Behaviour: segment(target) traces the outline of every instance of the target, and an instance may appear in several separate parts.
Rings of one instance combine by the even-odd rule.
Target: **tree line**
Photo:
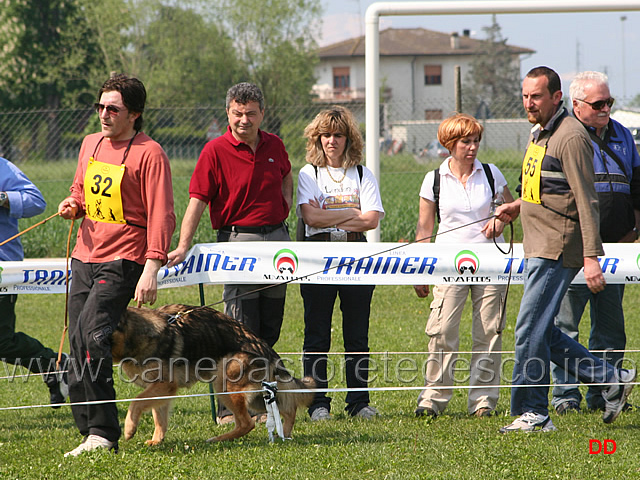
[[[179,2],[155,0],[5,0],[0,11],[0,103],[3,110],[76,108],[91,105],[100,86],[112,72],[124,72],[138,77],[146,84],[149,106],[216,105],[223,101],[228,87],[240,81],[251,81],[261,87],[270,106],[301,104],[308,102],[314,76],[316,41],[321,23],[321,4],[319,0],[186,0]]]

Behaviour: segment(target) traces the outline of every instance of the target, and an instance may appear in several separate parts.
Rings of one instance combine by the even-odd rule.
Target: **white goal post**
[[[635,11],[640,9],[640,0],[495,0],[491,1],[465,0],[452,0],[450,1],[400,1],[378,2],[371,4],[365,13],[365,45],[366,155],[366,165],[380,182],[380,160],[379,141],[380,133],[379,110],[380,106],[379,91],[380,86],[379,71],[379,16],[405,15],[508,14],[593,12]],[[366,235],[369,241],[380,242],[380,226]]]

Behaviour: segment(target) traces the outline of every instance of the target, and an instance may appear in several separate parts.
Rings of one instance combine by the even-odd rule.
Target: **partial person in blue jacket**
[[[0,294],[0,360],[15,365],[21,365],[36,374],[41,374],[50,391],[50,401],[53,408],[59,408],[61,403],[64,403],[68,395],[68,389],[64,374],[54,373],[56,369],[57,353],[46,347],[38,340],[24,333],[15,331],[16,316],[15,311],[17,294]],[[22,171],[9,161],[0,157],[0,243],[18,233],[18,219],[32,217],[42,213],[45,209],[46,203],[41,193]],[[16,238],[0,247],[0,261],[22,261],[25,257],[20,239]]]
[[[611,96],[607,76],[601,72],[587,71],[578,74],[570,84],[570,93],[574,115],[586,128],[591,138],[594,151],[595,188],[598,196],[600,215],[600,236],[604,243],[630,243],[638,240],[638,227],[640,223],[640,158],[633,137],[628,129],[609,117],[614,100]],[[584,284],[572,284],[562,302],[555,323],[561,330],[573,338],[578,339],[578,326],[587,303],[590,303],[591,328],[588,347],[594,354],[619,367],[624,355],[626,342],[623,307],[624,284],[607,284],[601,292],[594,293]],[[552,374],[554,383],[552,403],[558,414],[580,411],[581,394],[575,378],[566,372],[562,365],[552,364]],[[587,408],[594,410],[603,410],[605,404],[601,386],[589,386],[586,396]]]

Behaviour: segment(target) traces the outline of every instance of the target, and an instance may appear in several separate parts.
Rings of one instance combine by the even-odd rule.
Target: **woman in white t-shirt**
[[[424,390],[419,395],[416,416],[435,417],[443,412],[452,396],[452,390],[441,388],[453,385],[453,369],[461,369],[455,364],[459,347],[459,327],[465,302],[470,291],[472,303],[472,350],[469,379],[471,387],[468,396],[468,413],[479,417],[490,416],[495,409],[499,394],[497,386],[500,382],[500,353],[485,353],[500,351],[503,344],[499,332],[502,321],[501,308],[507,285],[469,283],[434,285],[430,314],[425,331],[430,338]],[[449,232],[435,237],[435,243],[459,243],[461,248],[472,249],[468,244],[504,241],[502,235],[504,224],[495,218],[485,223],[470,223],[489,217],[493,197],[502,195],[507,203],[513,201],[503,174],[492,164],[483,166],[476,158],[483,131],[482,125],[473,117],[465,114],[456,114],[441,123],[438,130],[438,141],[449,150],[450,155],[439,167],[439,194],[437,200],[434,191],[435,171],[426,174],[420,192],[419,216],[415,240],[425,240],[432,236],[438,209],[440,215],[438,233]],[[415,291],[420,298],[428,297],[429,285],[415,285]],[[485,168],[489,168],[494,185],[492,189]]]
[[[338,242],[365,242],[364,232],[376,228],[384,215],[379,189],[375,177],[366,167],[361,166],[363,141],[357,122],[350,111],[339,105],[318,114],[306,128],[304,134],[307,139],[306,165],[299,172],[297,195],[298,213],[305,222],[305,241]],[[327,354],[331,341],[331,323],[335,299],[339,295],[343,321],[346,383],[348,388],[367,388],[369,355],[368,337],[370,308],[374,285],[345,285],[301,284],[300,291],[303,299],[305,328],[303,351],[304,375],[314,377],[318,388],[327,388]],[[349,415],[368,419],[378,414],[377,410],[369,404],[368,391],[349,391],[346,396],[346,410]],[[313,421],[330,419],[330,398],[323,392],[317,392],[308,411]]]

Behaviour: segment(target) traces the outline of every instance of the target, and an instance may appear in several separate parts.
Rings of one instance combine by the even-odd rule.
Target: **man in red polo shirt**
[[[201,152],[189,186],[190,200],[182,222],[178,247],[168,254],[170,267],[184,261],[203,212],[208,204],[213,229],[218,230],[217,242],[258,241],[290,241],[286,222],[293,199],[293,183],[290,163],[283,142],[275,135],[259,130],[264,114],[264,96],[256,84],[240,83],[227,90],[226,109],[229,125],[225,134],[207,143]],[[281,285],[255,292],[265,285],[229,284],[224,287],[225,313],[242,322],[272,347],[278,340],[283,319],[286,285]]]

